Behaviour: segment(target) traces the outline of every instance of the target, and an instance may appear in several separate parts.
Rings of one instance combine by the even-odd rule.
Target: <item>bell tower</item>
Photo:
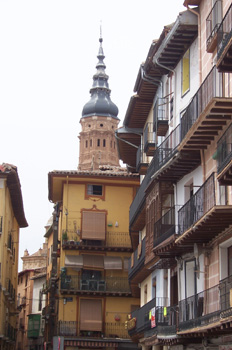
[[[91,99],[84,105],[80,121],[82,129],[79,135],[80,144],[79,159],[79,163],[78,170],[95,170],[99,169],[99,166],[119,166],[119,159],[116,145],[115,132],[119,123],[117,106],[111,101],[110,94],[111,91],[108,84],[108,77],[105,72],[104,55],[102,45],[103,40],[101,35],[99,41],[100,44],[99,51],[97,56],[98,60],[96,67],[97,71],[93,77],[93,82],[91,90],[90,88]]]

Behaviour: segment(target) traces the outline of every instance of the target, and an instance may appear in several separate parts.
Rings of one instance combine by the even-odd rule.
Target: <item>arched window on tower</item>
[[[88,148],[88,140],[86,140],[85,145],[86,143],[86,148]]]
[[[110,146],[112,149],[112,141],[111,139]]]
[[[92,147],[92,139],[90,139],[90,147]]]
[[[97,146],[100,147],[100,139],[97,139]]]
[[[107,140],[103,139],[103,147],[106,147],[106,141]]]

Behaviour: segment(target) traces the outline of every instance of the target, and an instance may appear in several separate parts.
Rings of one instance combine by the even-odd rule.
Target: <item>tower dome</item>
[[[106,67],[103,61],[105,57],[103,52],[102,43],[103,40],[100,36],[99,43],[100,41],[100,46],[97,58],[98,58],[98,62],[96,66],[97,71],[93,78],[93,84],[90,90],[91,96],[90,100],[84,105],[82,113],[82,118],[92,116],[100,116],[117,118],[118,112],[118,107],[111,101],[110,94],[111,90],[109,89],[108,80],[108,76],[105,72]]]

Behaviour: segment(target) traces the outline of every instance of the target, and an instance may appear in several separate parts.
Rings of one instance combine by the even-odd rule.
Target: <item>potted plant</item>
[[[64,245],[68,240],[68,236],[66,231],[64,231],[62,235],[62,240]]]

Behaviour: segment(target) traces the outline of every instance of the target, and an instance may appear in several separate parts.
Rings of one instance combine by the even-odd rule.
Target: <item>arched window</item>
[[[100,144],[100,139],[98,139],[97,141],[97,145],[99,148]]]
[[[103,147],[107,146],[106,145],[106,141],[107,140],[103,139]]]

